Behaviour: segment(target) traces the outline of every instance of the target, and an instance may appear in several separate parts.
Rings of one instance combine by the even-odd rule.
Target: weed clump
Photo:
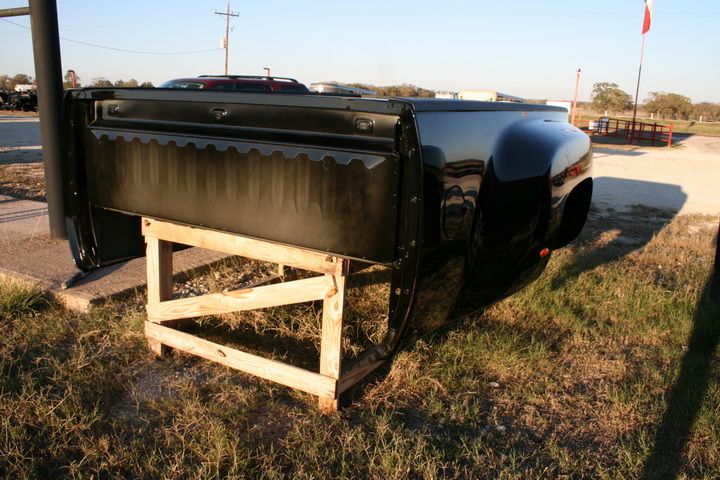
[[[25,285],[18,282],[6,281],[0,281],[0,321],[5,321],[25,315],[40,311],[48,307],[51,303],[49,298],[38,288]]]

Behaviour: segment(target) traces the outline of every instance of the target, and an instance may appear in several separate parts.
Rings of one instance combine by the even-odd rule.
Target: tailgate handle
[[[211,111],[211,118],[215,121],[223,121],[227,118],[228,114],[226,110],[221,108],[216,108]]]
[[[373,133],[374,129],[374,120],[370,118],[362,117],[358,117],[354,119],[354,126],[356,130],[362,133],[369,133],[367,134]]]

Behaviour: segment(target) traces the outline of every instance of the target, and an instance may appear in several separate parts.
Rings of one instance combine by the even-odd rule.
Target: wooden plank
[[[322,397],[333,397],[336,386],[336,379],[279,362],[250,354],[209,341],[146,320],[145,325],[145,332],[146,336],[171,347],[227,366],[277,383]]]
[[[333,257],[325,254],[248,238],[243,236],[177,224],[149,218],[142,218],[142,231],[143,235],[228,253],[258,260],[272,262],[325,274],[341,274],[342,262],[332,262]]]
[[[145,237],[146,245],[147,281],[148,302],[148,306],[152,306],[157,305],[164,301],[172,299],[172,275],[173,271],[172,256],[172,243],[150,236]],[[149,347],[156,355],[161,356],[167,352],[167,348],[163,348],[162,344],[151,339],[148,339]]]
[[[328,286],[332,293],[325,298],[324,303],[322,323],[320,363],[320,374],[335,379],[339,378],[341,366],[342,346],[342,318],[344,301],[345,277],[341,276],[326,275]],[[336,391],[332,396],[319,396],[319,408],[326,412],[336,411],[339,406],[339,397]]]
[[[228,313],[236,311],[244,311],[322,299],[327,295],[328,284],[324,275],[295,281],[227,292],[180,299],[151,304],[147,304],[148,320],[159,323],[176,319]]]

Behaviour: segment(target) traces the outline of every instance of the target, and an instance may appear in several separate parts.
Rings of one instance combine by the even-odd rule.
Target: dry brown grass
[[[13,163],[11,164],[0,164],[0,194],[12,196],[18,198],[40,201],[46,201],[45,196],[45,189],[44,172],[42,163]]]
[[[361,386],[354,404],[336,416],[319,415],[313,398],[179,353],[159,362],[147,351],[142,337],[142,297],[101,307],[89,315],[74,315],[55,305],[13,300],[0,330],[0,478],[98,477],[103,478],[636,478],[716,478],[720,476],[720,354],[720,310],[707,301],[704,288],[712,258],[716,218],[672,217],[664,212],[639,207],[626,214],[593,210],[588,228],[573,246],[555,253],[544,276],[528,288],[444,332],[426,336],[401,350],[390,365]],[[246,347],[268,334],[272,340],[254,348],[307,366],[316,363],[320,305],[308,305],[205,321],[204,335],[219,335]],[[382,335],[388,288],[380,281],[387,273],[377,268],[350,278],[347,355],[352,355]],[[189,287],[220,291],[254,279],[252,271],[270,272],[270,265],[231,263],[190,282]],[[4,298],[36,298],[3,285]],[[363,281],[363,275],[376,276],[375,281]]]

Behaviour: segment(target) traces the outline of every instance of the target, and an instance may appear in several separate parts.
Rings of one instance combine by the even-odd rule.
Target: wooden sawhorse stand
[[[146,241],[148,298],[145,331],[150,347],[158,356],[170,347],[318,396],[320,410],[335,411],[338,407],[342,351],[342,319],[346,278],[350,262],[337,257],[310,251],[247,238],[237,235],[176,224],[142,217],[142,232]],[[323,299],[320,369],[317,373],[227,347],[175,329],[171,327],[177,320],[305,302]],[[172,300],[172,242],[214,250],[262,261],[267,261],[324,274],[316,277],[277,284],[181,299]],[[342,383],[343,391],[360,379],[353,375]]]

